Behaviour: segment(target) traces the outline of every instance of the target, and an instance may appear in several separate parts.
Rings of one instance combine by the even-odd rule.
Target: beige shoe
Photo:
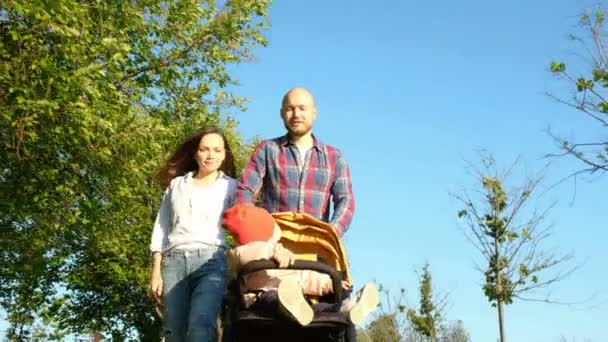
[[[292,279],[288,279],[280,282],[277,292],[279,302],[284,310],[295,320],[302,325],[308,325],[313,319],[314,313],[311,307],[304,297],[302,290],[298,282]]]
[[[374,284],[370,283],[365,285],[365,286],[355,294],[354,303],[348,310],[349,321],[355,325],[361,325],[370,314],[375,311],[379,304],[379,294],[377,288]]]

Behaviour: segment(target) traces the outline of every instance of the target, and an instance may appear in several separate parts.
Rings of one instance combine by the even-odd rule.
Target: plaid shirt
[[[263,202],[262,206],[272,213],[291,211],[308,214],[333,225],[339,234],[343,234],[348,228],[351,221],[355,206],[349,167],[341,152],[332,146],[326,145],[316,139],[313,134],[313,146],[305,155],[303,168],[300,168],[300,152],[294,144],[290,143],[286,136],[263,141],[258,145],[244,171],[237,195],[237,203],[253,203],[261,189]],[[333,202],[333,213],[329,221],[330,204],[330,196]]]

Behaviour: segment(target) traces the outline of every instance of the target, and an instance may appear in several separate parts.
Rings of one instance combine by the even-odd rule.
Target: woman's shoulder
[[[228,189],[235,189],[238,185],[238,181],[234,178],[222,173],[222,179],[226,182]]]
[[[185,182],[187,178],[191,176],[191,172],[190,172],[183,175],[177,176],[173,178],[172,179],[168,187],[168,190],[172,189],[181,184]]]
[[[220,179],[221,179],[229,183],[237,183],[237,180],[235,178],[225,174],[224,172],[220,171]]]

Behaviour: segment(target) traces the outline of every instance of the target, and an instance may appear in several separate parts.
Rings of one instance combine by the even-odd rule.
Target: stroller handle
[[[333,294],[332,296],[335,303],[341,302],[343,298],[342,283],[341,284],[342,278],[336,269],[324,263],[316,261],[297,260],[291,265],[285,268],[280,268],[277,262],[273,260],[257,260],[248,263],[241,268],[238,275],[238,284],[242,284],[242,278],[247,274],[263,270],[274,269],[283,269],[306,270],[316,271],[329,275],[332,281],[333,289]]]

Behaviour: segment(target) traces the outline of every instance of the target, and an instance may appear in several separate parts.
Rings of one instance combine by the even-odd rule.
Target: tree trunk
[[[498,322],[499,324],[500,342],[506,342],[505,336],[504,321],[504,317],[503,304],[502,300],[498,299],[497,302]]]
[[[500,342],[506,342],[505,336],[504,325],[503,297],[504,291],[502,276],[500,268],[498,262],[500,259],[500,241],[495,238],[494,243],[494,256],[496,261],[495,270],[497,285],[496,283],[497,295],[497,306],[498,318],[499,330]]]

